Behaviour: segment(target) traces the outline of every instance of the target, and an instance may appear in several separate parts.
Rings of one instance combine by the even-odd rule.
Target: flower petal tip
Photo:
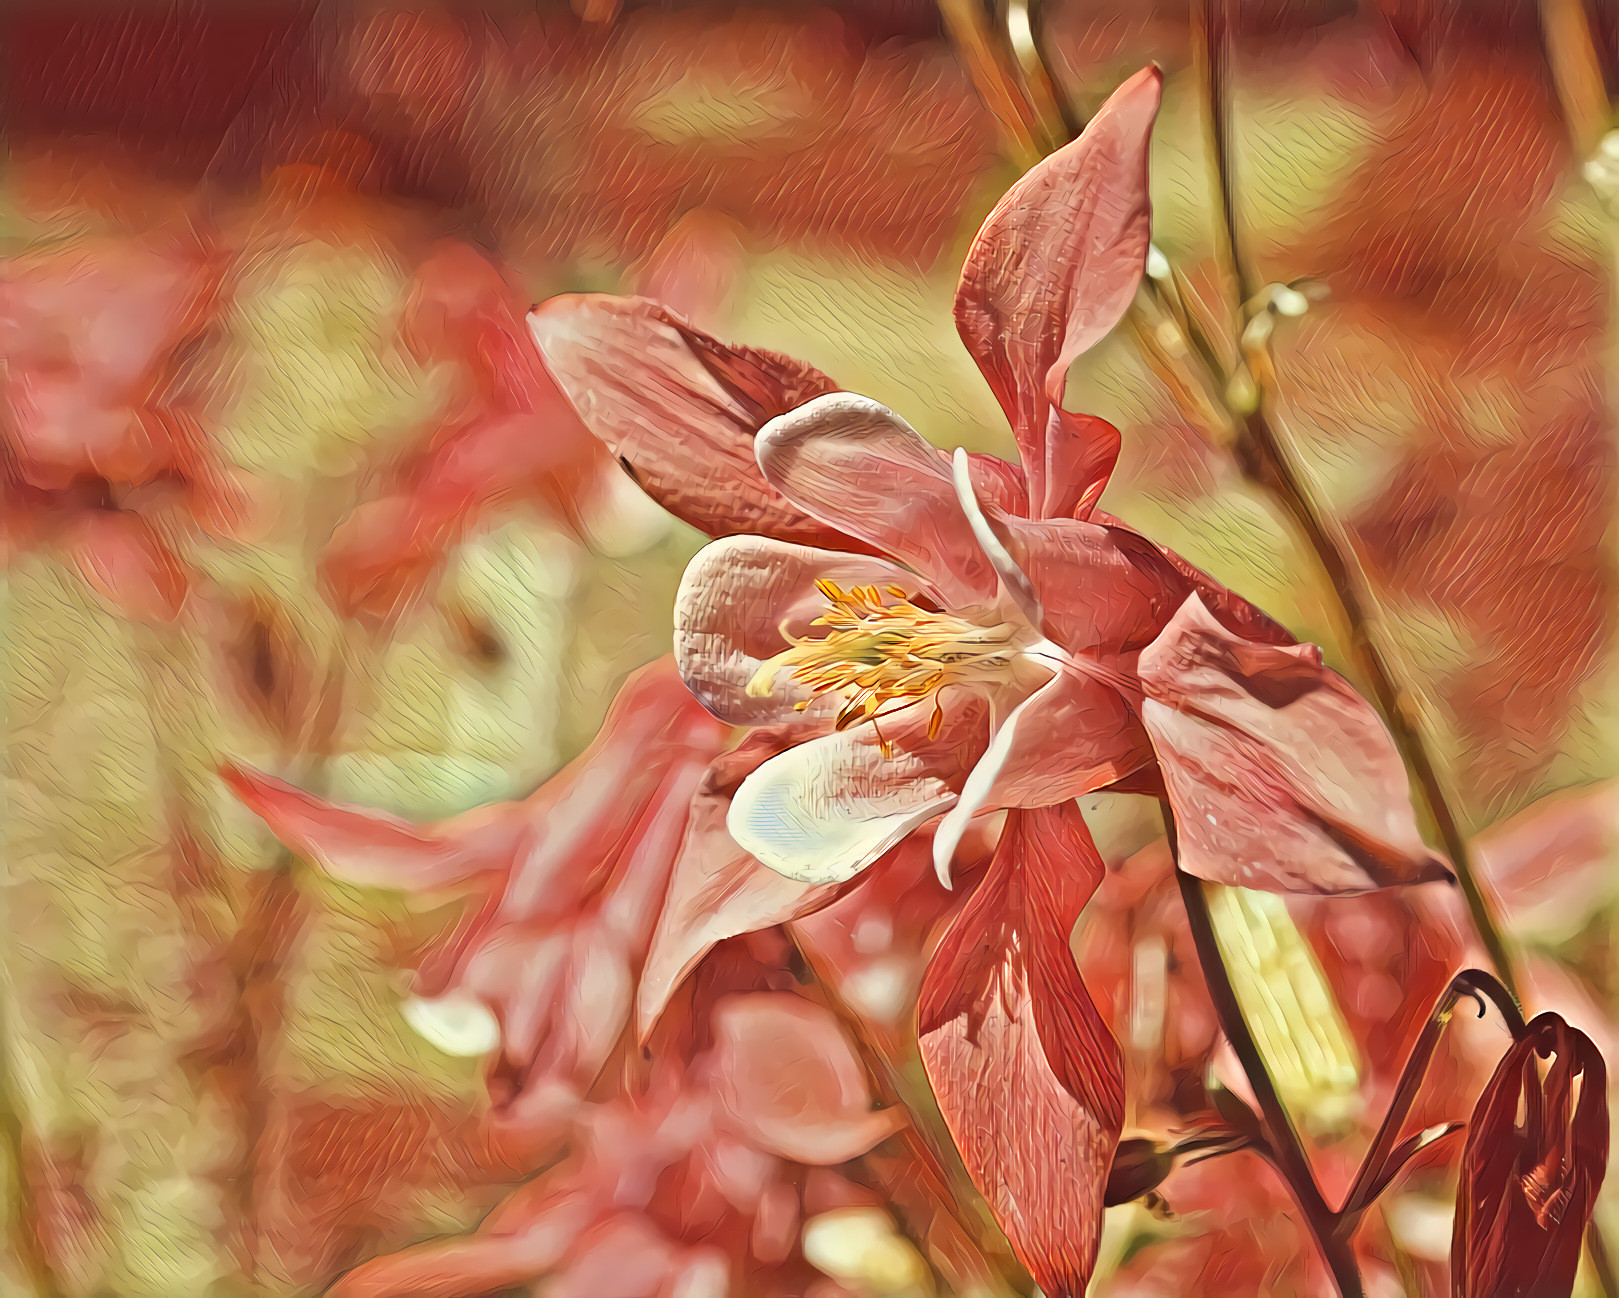
[[[971,465],[969,454],[964,447],[957,446],[952,456],[952,480],[958,499],[976,540],[999,578],[1004,590],[1036,629],[1044,628],[1045,614],[1029,578],[1007,549],[988,521],[971,480]]]
[[[839,391],[820,395],[766,422],[759,430],[754,442],[756,458],[762,470],[766,470],[772,456],[796,440],[842,426],[854,418],[883,424],[902,423],[890,409],[875,400],[856,393]]]

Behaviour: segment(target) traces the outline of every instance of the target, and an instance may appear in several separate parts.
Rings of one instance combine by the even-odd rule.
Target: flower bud
[[[1456,1298],[1564,1298],[1572,1292],[1584,1233],[1605,1173],[1609,1140],[1605,1063],[1591,1039],[1554,1013],[1536,1017],[1501,1060],[1475,1107],[1464,1152],[1452,1247],[1452,1291]]]

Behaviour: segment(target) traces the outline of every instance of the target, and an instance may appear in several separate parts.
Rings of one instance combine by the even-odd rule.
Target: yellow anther
[[[799,638],[782,631],[791,647],[762,663],[746,688],[751,697],[769,696],[780,673],[786,671],[816,696],[843,692],[846,700],[835,722],[838,728],[881,717],[890,703],[905,707],[933,696],[935,709],[929,725],[930,739],[938,734],[944,718],[936,695],[945,685],[1004,678],[1017,654],[1014,629],[1005,623],[986,627],[951,614],[922,609],[899,587],[856,586],[847,591],[824,577],[814,583],[829,604],[810,625],[827,628],[822,636]],[[794,706],[804,710],[807,700]]]

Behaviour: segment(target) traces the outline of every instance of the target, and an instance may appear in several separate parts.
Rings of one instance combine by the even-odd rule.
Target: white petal
[[[410,997],[401,1006],[405,1019],[415,1031],[435,1047],[451,1055],[473,1057],[487,1054],[500,1044],[500,1028],[494,1014],[478,998],[456,993],[437,998]]]
[[[1038,691],[1013,708],[993,737],[987,749],[967,777],[959,800],[943,819],[933,835],[933,855],[936,874],[945,888],[952,888],[950,871],[954,855],[969,826],[970,820],[985,804],[993,787],[1011,752],[1017,728],[1025,713],[1041,696]]]
[[[771,869],[801,882],[820,884],[846,881],[900,841],[904,836],[951,805],[956,796],[945,783],[919,766],[914,756],[900,751],[887,761],[874,759],[870,722],[796,746],[763,763],[738,788],[727,817],[727,828],[737,844]]]
[[[970,462],[965,448],[958,447],[953,455],[952,478],[956,493],[974,536],[1000,580],[1002,588],[1034,628],[1044,628],[1045,615],[1032,583],[992,528],[977,497],[971,481]]]

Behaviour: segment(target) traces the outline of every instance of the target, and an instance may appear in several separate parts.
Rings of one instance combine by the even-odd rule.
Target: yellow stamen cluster
[[[768,696],[780,671],[787,670],[816,696],[840,691],[848,699],[837,717],[837,729],[887,714],[881,710],[897,700],[905,708],[933,695],[935,706],[929,729],[930,738],[936,736],[943,719],[936,693],[945,685],[1003,675],[1015,653],[1012,628],[1005,624],[984,627],[952,615],[920,609],[901,588],[854,587],[846,591],[828,579],[816,583],[829,606],[811,625],[829,628],[823,637],[801,639],[782,632],[792,647],[763,663],[746,688],[750,697]],[[795,705],[801,711],[809,706],[806,700]]]

